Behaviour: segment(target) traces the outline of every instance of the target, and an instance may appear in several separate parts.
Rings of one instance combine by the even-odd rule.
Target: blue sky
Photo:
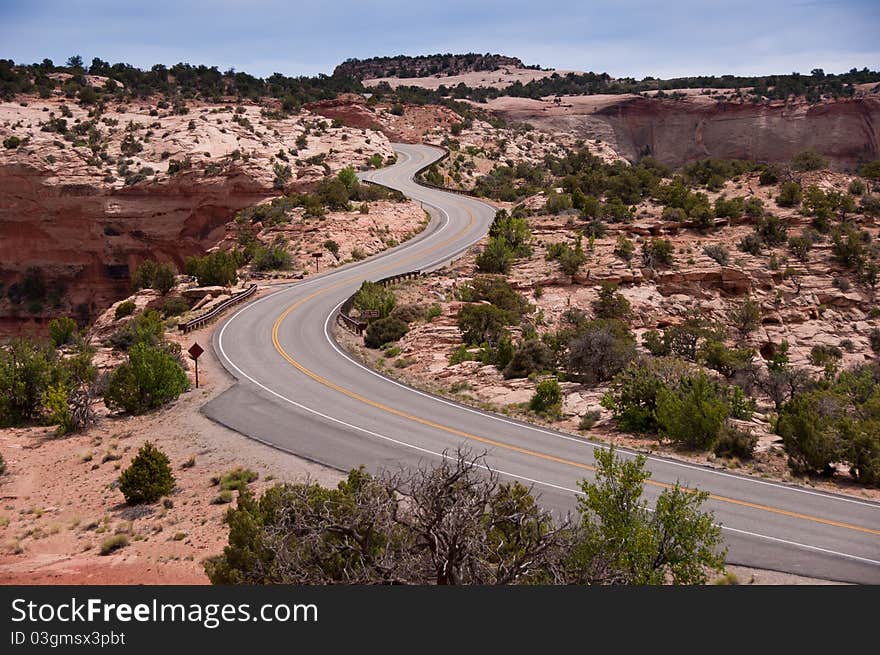
[[[833,72],[865,67],[880,69],[880,2],[876,0],[742,0],[738,1],[694,0],[655,2],[643,0],[507,1],[325,0],[288,1],[276,0],[64,0],[0,0],[0,57],[28,63],[48,57],[61,64],[72,54],[80,54],[88,63],[95,55],[111,62],[123,61],[140,67],[184,61],[240,70],[262,76],[278,71],[287,75],[330,73],[335,65],[348,57],[443,52],[498,52],[548,67],[606,72],[615,76],[664,77],[699,74],[756,74],[802,72],[818,67]]]

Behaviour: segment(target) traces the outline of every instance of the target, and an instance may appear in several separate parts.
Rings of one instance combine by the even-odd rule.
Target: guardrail
[[[363,334],[367,326],[367,322],[351,317],[349,314],[352,308],[357,291],[340,306],[336,320],[337,324],[353,332],[359,336]],[[385,287],[402,280],[414,279],[422,275],[422,271],[410,271],[386,277],[374,282]]]
[[[205,324],[219,315],[228,308],[255,294],[257,290],[257,284],[251,284],[248,288],[225,301],[210,311],[204,314],[184,323],[179,323],[178,327],[184,334]]]

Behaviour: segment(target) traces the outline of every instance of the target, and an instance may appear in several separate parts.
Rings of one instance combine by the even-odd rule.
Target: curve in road
[[[399,190],[422,204],[433,215],[429,227],[416,238],[371,258],[284,287],[241,308],[215,332],[213,346],[225,367],[239,382],[203,408],[206,415],[246,435],[287,452],[343,470],[363,465],[372,471],[418,465],[464,445],[485,452],[487,464],[504,475],[534,485],[545,507],[565,513],[574,508],[579,479],[590,476],[594,468],[593,449],[603,447],[587,440],[491,414],[407,387],[361,365],[335,344],[330,327],[340,305],[367,279],[377,279],[405,271],[437,269],[462,253],[486,234],[495,209],[475,199],[423,187],[412,181],[413,172],[442,155],[440,149],[397,143],[398,163],[361,176]],[[645,492],[649,502],[675,482],[711,493],[707,504],[723,527],[729,562],[842,581],[880,583],[880,505],[850,497],[829,494],[656,457],[648,457],[651,478]]]

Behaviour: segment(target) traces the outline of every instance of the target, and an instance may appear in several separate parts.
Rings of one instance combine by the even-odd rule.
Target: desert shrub
[[[847,404],[844,398],[831,390],[818,390],[797,394],[781,407],[775,431],[781,436],[792,469],[800,473],[806,472],[829,473],[833,471],[832,464],[842,459],[845,447],[836,425],[845,417]]]
[[[160,263],[157,268],[150,287],[165,296],[176,284],[176,270],[170,264],[164,263]]]
[[[800,204],[803,194],[800,184],[794,181],[787,181],[782,184],[776,199],[776,204],[781,207],[795,207]]]
[[[577,336],[569,343],[568,370],[586,384],[593,384],[611,379],[627,366],[636,357],[635,340],[624,323],[616,319],[597,319],[586,324],[578,331]]]
[[[600,412],[597,410],[591,410],[584,413],[581,417],[579,422],[578,429],[582,431],[587,431],[593,428],[601,416]]]
[[[627,238],[623,233],[618,235],[614,251],[614,254],[626,261],[629,261],[632,257],[635,251],[635,246],[632,241]]]
[[[49,321],[48,328],[52,345],[57,348],[73,342],[78,333],[78,327],[76,323],[72,318],[66,317],[55,318]]]
[[[861,180],[857,179],[853,179],[850,183],[848,187],[848,192],[855,196],[860,196],[864,194],[866,190],[866,184]]]
[[[809,258],[809,253],[813,246],[814,242],[810,235],[803,233],[802,234],[790,237],[788,240],[788,247],[792,254],[801,262],[806,262]]]
[[[532,253],[530,244],[531,236],[526,219],[522,217],[510,216],[506,210],[501,209],[497,211],[489,230],[489,237],[500,239],[509,246],[515,258],[527,257]]]
[[[166,318],[181,315],[189,311],[190,307],[189,302],[184,298],[180,296],[175,296],[166,299],[162,306],[162,315]]]
[[[779,177],[779,170],[774,166],[766,166],[762,168],[759,177],[759,185],[765,186],[778,183]]]
[[[702,344],[699,351],[699,360],[709,368],[718,371],[728,379],[748,370],[752,367],[752,363],[755,353],[751,348],[728,348],[722,341],[715,339],[709,339]]]
[[[609,390],[602,399],[602,406],[612,411],[618,427],[624,431],[640,433],[652,433],[658,430],[657,411],[658,396],[661,390],[677,386],[679,381],[687,375],[687,367],[681,362],[672,358],[650,358],[631,363],[612,380]]]
[[[843,355],[841,349],[835,346],[830,346],[822,344],[817,344],[812,347],[809,356],[809,360],[812,365],[820,367],[824,367],[829,364],[835,364],[841,360]]]
[[[255,271],[288,270],[293,266],[293,259],[287,247],[288,243],[287,239],[279,235],[269,246],[257,245],[254,249],[251,264]]]
[[[99,551],[100,555],[107,556],[118,550],[119,550],[125,547],[129,544],[129,539],[127,535],[123,534],[119,534],[110,537],[101,542]]]
[[[214,251],[202,257],[188,257],[186,264],[186,273],[196,278],[200,286],[232,286],[237,280],[237,263],[233,255],[224,251]]]
[[[864,213],[871,216],[880,216],[880,195],[876,194],[866,194],[861,199],[859,205],[860,210]]]
[[[537,414],[541,414],[549,418],[556,418],[560,415],[562,402],[562,391],[557,379],[546,379],[538,383],[534,394],[529,402],[529,409]]]
[[[168,456],[148,441],[140,449],[129,467],[122,472],[119,479],[119,487],[127,503],[131,505],[156,502],[163,496],[170,494],[175,482]]]
[[[761,324],[762,312],[760,303],[748,296],[739,304],[731,309],[727,313],[727,317],[742,339],[746,337],[757,329]]]
[[[60,373],[55,351],[47,346],[24,338],[17,338],[0,348],[0,427],[14,426],[25,422],[37,420],[42,412],[43,397],[50,384],[56,382]]]
[[[186,374],[181,366],[173,356],[161,349],[141,342],[131,346],[128,361],[120,365],[110,374],[104,399],[109,408],[131,414],[140,414],[158,408],[177,397],[190,386]]]
[[[755,233],[751,233],[742,237],[738,245],[739,249],[744,252],[757,256],[760,255],[763,246],[763,242],[759,235]]]
[[[471,302],[487,301],[507,313],[509,323],[517,322],[529,309],[529,304],[526,298],[516,291],[507,280],[499,276],[476,276],[469,285],[463,287],[460,292],[461,299]]]
[[[868,233],[857,229],[851,225],[843,225],[834,230],[832,237],[832,255],[840,264],[848,268],[861,268],[864,264],[866,256],[866,245],[870,238]]]
[[[587,256],[582,247],[582,238],[578,236],[574,246],[570,246],[564,243],[554,243],[548,246],[546,258],[549,260],[554,260],[558,262],[562,271],[567,275],[573,277],[587,260]]]
[[[177,273],[175,268],[171,265],[166,263],[157,263],[151,260],[145,260],[136,270],[132,278],[132,285],[135,290],[146,288],[151,288],[165,295],[175,286]]]
[[[669,240],[660,238],[653,238],[642,243],[642,256],[643,264],[649,268],[655,268],[661,266],[670,266],[673,261],[673,255],[674,249],[672,244]]]
[[[510,324],[510,313],[503,310],[492,304],[468,304],[462,306],[459,312],[457,324],[463,339],[468,344],[479,345],[483,343],[497,344],[505,330],[505,326]]]
[[[713,451],[716,456],[723,457],[736,457],[740,459],[751,459],[754,453],[755,446],[757,445],[758,437],[746,428],[740,428],[728,422],[722,429],[714,446]]]
[[[646,348],[656,356],[675,355],[691,361],[697,361],[705,344],[711,341],[723,341],[725,334],[724,327],[701,317],[700,313],[692,312],[681,323],[667,327],[661,334],[654,330],[649,331],[643,335],[643,342]]]
[[[408,323],[423,319],[426,311],[424,306],[416,304],[407,304],[403,305],[397,305],[388,315]]]
[[[487,273],[505,274],[509,272],[514,259],[514,251],[506,242],[503,238],[498,237],[494,237],[489,239],[485,247],[476,258],[476,264],[479,271]]]
[[[729,199],[721,196],[715,200],[715,208],[714,212],[716,217],[721,218],[738,219],[743,215],[745,206],[743,197],[736,197]]]
[[[777,217],[769,214],[764,216],[755,223],[755,232],[764,244],[771,247],[777,246],[786,243],[787,233],[787,225]]]
[[[791,159],[791,168],[796,171],[814,171],[823,169],[828,167],[828,160],[813,149],[811,147],[800,152]]]
[[[544,343],[535,339],[521,341],[512,353],[509,361],[503,369],[504,379],[520,378],[527,377],[535,373],[540,373],[554,370],[556,363],[555,353]]]
[[[158,312],[154,310],[147,310],[141,314],[133,318],[113,333],[108,340],[111,346],[115,349],[123,351],[128,351],[137,344],[145,344],[152,347],[158,346],[162,341],[164,334],[164,325]]]
[[[121,303],[117,306],[115,311],[114,316],[116,320],[120,320],[120,319],[130,315],[136,310],[136,304],[132,300],[128,300]]]
[[[7,149],[13,149],[18,148],[21,143],[22,142],[20,138],[14,135],[11,135],[3,140],[3,146]]]
[[[715,443],[729,414],[729,409],[724,392],[705,373],[683,379],[677,388],[662,387],[657,393],[656,416],[660,435],[672,441],[679,442],[691,448],[708,449]]]
[[[600,289],[597,300],[593,302],[593,308],[597,318],[612,319],[626,319],[631,313],[631,307],[629,301],[621,294],[617,292],[617,285],[609,282],[603,282]]]
[[[405,335],[409,329],[407,323],[397,318],[389,316],[371,321],[367,327],[364,339],[365,345],[370,348],[379,348],[385,344],[397,341]]]
[[[337,242],[329,239],[324,242],[324,248],[328,250],[332,254],[336,260],[339,260],[339,246]],[[365,211],[361,213],[366,213]]]
[[[703,249],[704,254],[712,259],[721,266],[726,266],[729,262],[729,251],[723,244],[708,244]]]
[[[241,492],[252,482],[258,479],[259,475],[255,472],[249,469],[238,467],[212,479],[212,482],[219,486],[221,490],[232,490]]]
[[[370,310],[379,312],[379,318],[387,318],[396,305],[397,301],[396,296],[393,289],[386,287],[381,284],[369,281],[364,281],[354,297],[353,306],[361,312]]]
[[[4,458],[1,453],[0,456],[0,475],[1,475],[5,474],[7,470],[7,466]]]
[[[754,197],[750,197],[745,200],[743,207],[744,212],[747,217],[754,219],[760,219],[764,214],[764,203],[760,198]]]

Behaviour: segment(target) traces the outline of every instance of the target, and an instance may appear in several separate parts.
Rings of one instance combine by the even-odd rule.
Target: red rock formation
[[[116,189],[99,184],[52,184],[53,171],[24,165],[0,166],[0,279],[7,288],[32,267],[42,272],[50,291],[64,289],[59,307],[48,301],[30,310],[27,301],[17,306],[4,297],[0,303],[0,332],[17,332],[58,313],[73,313],[90,317],[129,291],[129,273],[145,258],[174,262],[181,271],[187,256],[203,252],[223,237],[227,221],[240,209],[274,194],[271,189],[233,168],[225,177],[206,178],[201,171],[185,172],[164,181]]]
[[[613,129],[619,151],[630,160],[649,152],[668,165],[678,166],[688,161],[709,157],[750,159],[760,161],[786,161],[805,148],[813,148],[827,157],[838,168],[851,168],[862,162],[880,158],[880,98],[870,97],[811,105],[805,103],[760,105],[724,102],[714,103],[637,98],[618,103],[597,111],[595,117],[607,121]]]

